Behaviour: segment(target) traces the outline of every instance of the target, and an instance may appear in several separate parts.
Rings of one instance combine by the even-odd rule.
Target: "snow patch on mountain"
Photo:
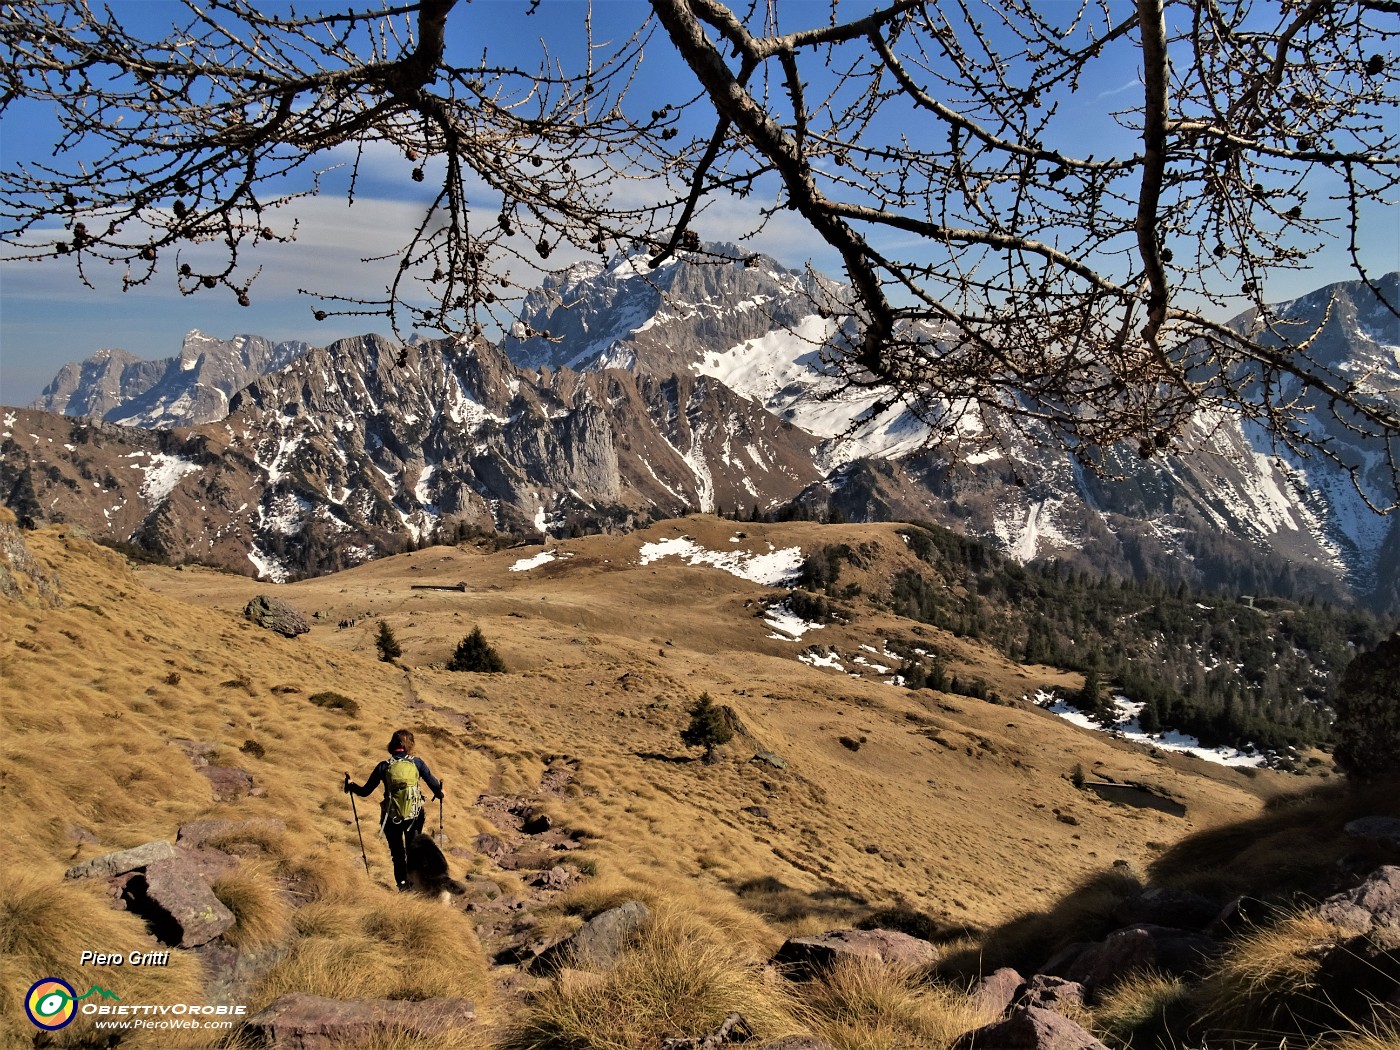
[[[161,453],[156,453],[151,456],[149,464],[144,467],[145,477],[139,488],[140,495],[152,505],[160,503],[172,492],[184,476],[200,470],[199,465],[186,459]]]

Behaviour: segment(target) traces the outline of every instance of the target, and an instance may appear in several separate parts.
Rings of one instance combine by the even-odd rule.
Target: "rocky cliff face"
[[[229,397],[252,381],[289,363],[310,348],[305,342],[272,343],[258,336],[240,335],[226,342],[193,330],[186,337],[179,356],[161,360],[142,360],[124,350],[101,350],[83,362],[66,365],[30,407],[62,414],[89,417],[123,425],[146,427],[187,426],[222,419],[229,411]]]
[[[542,374],[518,369],[490,344],[448,340],[400,347],[378,336],[365,336],[309,351],[282,370],[262,377],[233,397],[223,421],[183,430],[142,430],[30,411],[8,410],[0,438],[0,489],[18,514],[40,520],[65,520],[175,560],[193,556],[278,580],[342,567],[433,538],[452,538],[467,530],[538,532],[621,527],[693,508],[786,502],[816,478],[812,438],[705,377],[656,378],[612,370],[584,375],[567,370]]]
[[[526,300],[518,339],[506,343],[520,361],[562,362],[587,370],[614,364],[659,375],[691,373],[710,377],[819,438],[817,465],[826,476],[800,499],[809,512],[855,519],[927,518],[988,539],[1022,560],[1054,556],[1125,574],[1155,573],[1201,585],[1360,599],[1378,609],[1400,608],[1394,577],[1378,567],[1400,563],[1400,527],[1371,511],[1343,471],[1323,461],[1301,461],[1237,419],[1201,414],[1172,454],[1143,463],[1132,448],[1103,449],[1093,471],[1049,437],[1014,429],[991,415],[965,420],[942,446],[934,443],[929,428],[898,407],[879,409],[877,393],[843,390],[826,363],[829,347],[842,337],[835,317],[846,292],[841,286],[786,268],[767,258],[713,246],[708,257],[672,262],[660,274],[630,260],[578,267]],[[1400,333],[1389,309],[1364,284],[1333,285],[1277,308],[1286,329],[1317,334],[1311,351],[1326,362],[1340,382],[1367,382],[1379,395],[1400,401]],[[1326,434],[1340,462],[1361,467],[1365,489],[1384,500],[1389,482],[1380,451],[1335,424]],[[1400,274],[1383,280],[1382,295],[1400,302]]]

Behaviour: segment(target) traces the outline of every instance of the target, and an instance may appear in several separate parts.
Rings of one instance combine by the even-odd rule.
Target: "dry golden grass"
[[[286,892],[273,875],[271,866],[267,864],[245,864],[217,879],[210,885],[215,895],[234,915],[236,924],[222,935],[225,941],[236,948],[255,948],[284,942],[292,931],[292,908]]]
[[[653,915],[633,949],[626,953],[617,967],[590,980],[557,979],[530,1003],[526,1017],[509,1034],[504,1045],[512,1050],[626,1050],[657,1045],[662,1037],[703,1035],[715,1029],[731,1011],[741,1013],[759,1038],[771,1038],[799,1030],[789,989],[764,979],[763,971],[722,932],[684,912],[666,911]]]
[[[274,966],[257,988],[256,1000],[262,1005],[293,991],[339,998],[382,998],[417,1000],[441,996],[473,999],[485,1011],[488,988],[485,960],[472,927],[463,914],[411,895],[375,895],[380,900],[358,910],[349,905],[315,907],[309,922],[298,924],[302,936],[293,944],[289,955]]]
[[[862,959],[841,962],[801,989],[805,1019],[813,1031],[829,1040],[839,1050],[944,1050],[961,1035],[995,1019],[989,1012],[979,1008],[970,996],[946,986],[925,983],[922,971],[884,964],[876,960]]]
[[[1100,997],[1085,1025],[1115,1046],[1145,1050],[1170,1044],[1172,1027],[1181,1021],[1178,1015],[1191,993],[1188,984],[1180,978],[1153,972],[1144,972],[1130,976]]]
[[[1262,925],[1237,938],[1192,996],[1205,1028],[1222,1038],[1242,1038],[1257,1033],[1261,1037],[1297,1035],[1297,1026],[1331,1013],[1316,979],[1323,956],[1343,938],[1339,930],[1312,913],[1304,911],[1287,915],[1268,925]]]
[[[732,549],[733,524],[701,516],[632,536],[593,537],[560,545],[580,555],[547,575],[509,571],[519,553],[437,548],[277,589],[299,609],[323,613],[310,635],[289,642],[242,622],[241,607],[268,584],[203,570],[127,569],[118,557],[57,528],[26,535],[38,559],[63,579],[64,606],[7,605],[0,621],[0,788],[11,842],[55,893],[73,860],[166,837],[190,819],[280,820],[237,831],[213,843],[241,856],[246,869],[221,886],[239,912],[235,937],[262,944],[289,928],[290,952],[257,990],[259,1004],[283,990],[342,995],[468,994],[489,1006],[485,962],[463,914],[384,894],[390,870],[373,799],[358,809],[371,874],[366,879],[342,770],[363,782],[393,728],[413,727],[422,753],[449,789],[444,828],[449,847],[493,829],[473,803],[480,793],[532,795],[558,755],[578,762],[574,782],[540,804],[557,823],[585,834],[589,878],[542,916],[557,932],[623,899],[644,899],[662,916],[684,904],[697,924],[697,972],[716,994],[686,1007],[685,1024],[713,1023],[725,988],[750,996],[774,1034],[793,1022],[789,1007],[753,970],[787,934],[850,925],[873,909],[904,905],[951,927],[995,925],[1060,897],[1120,856],[1140,869],[1187,830],[1177,818],[1122,810],[1075,792],[1062,775],[1077,761],[1123,779],[1158,778],[1189,805],[1197,828],[1258,813],[1257,785],[1232,774],[1184,772],[1033,710],[900,690],[797,663],[794,644],[772,639],[747,603],[773,592],[713,571],[666,562],[636,567],[640,543],[686,531],[710,549]],[[972,644],[865,607],[854,624],[824,628],[822,642],[847,649],[916,631],[1008,697],[1042,684],[1049,671],[1027,672]],[[844,542],[871,544],[870,579],[903,567],[910,555],[892,527],[745,526],[748,549]],[[739,713],[747,734],[712,767],[685,760],[678,736],[688,703],[703,689]],[[437,669],[470,622],[478,622],[513,671],[487,680]],[[259,796],[219,803],[177,740],[196,743],[209,761],[248,771]],[[655,991],[689,980],[683,965],[640,951],[627,972]],[[667,1017],[659,998],[629,992],[623,975],[603,979],[646,1033]],[[405,973],[393,958],[403,947],[447,958],[447,978]],[[372,624],[389,621],[406,649],[401,668],[378,662]],[[451,854],[455,873],[472,868],[523,896],[521,877]],[[604,1017],[608,1004],[559,993],[554,1007]],[[410,592],[408,582],[470,580],[469,593]],[[352,698],[359,713],[319,707],[308,698],[326,691]],[[781,771],[747,761],[762,746],[788,760]],[[1083,899],[1071,924],[1100,913],[1103,901]],[[34,778],[32,755],[63,754]],[[868,737],[858,754],[839,745],[839,736]],[[1071,830],[1053,810],[1074,810],[1081,822]],[[925,733],[935,720],[953,749]],[[341,616],[371,627],[337,631]]]
[[[50,874],[8,867],[0,870],[0,1046],[31,1045],[36,1031],[24,1015],[23,994],[35,981],[48,976],[66,980],[80,996],[95,984],[105,986],[126,1002],[198,1002],[204,975],[193,956],[174,952],[167,967],[80,967],[81,952],[92,949],[111,953],[149,952],[159,947],[136,916],[112,910],[103,894],[72,883],[55,882]],[[80,1022],[58,1034],[58,1045],[81,1045],[93,1033]]]
[[[1400,1050],[1400,1010],[1393,1021],[1380,1024],[1372,1029],[1331,1034],[1313,1044],[1308,1050]]]

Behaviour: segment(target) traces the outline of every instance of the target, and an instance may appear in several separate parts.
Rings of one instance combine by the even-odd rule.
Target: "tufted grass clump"
[[[802,989],[803,1015],[812,1030],[841,1050],[885,1050],[892,1047],[945,1047],[962,1035],[995,1019],[968,995],[949,986],[927,983],[920,968],[888,964],[875,958],[840,961]]]
[[[1189,1003],[1190,987],[1182,978],[1149,971],[1132,975],[1102,995],[1093,1010],[1089,1027],[1115,1045],[1132,1046],[1173,1045],[1171,1041],[1179,1038],[1184,1009]]]
[[[656,913],[643,929],[635,946],[609,971],[581,976],[567,971],[533,999],[524,1020],[506,1039],[506,1050],[623,1050],[658,1045],[664,1036],[696,1036],[714,1031],[731,1012],[740,1012],[760,1040],[801,1031],[791,992],[783,984],[769,982],[742,942],[736,944],[724,930],[682,910],[667,908]]]
[[[95,984],[109,985],[122,999],[133,1002],[201,1001],[201,968],[191,953],[173,952],[167,967],[124,966],[100,972],[79,965],[82,951],[98,949],[125,955],[133,951],[146,952],[160,948],[137,916],[111,909],[104,893],[84,881],[72,882],[29,869],[7,868],[0,871],[0,1046],[32,1045],[37,1029],[27,1020],[23,1000],[26,991],[39,977],[52,976],[68,982],[80,996]],[[91,1021],[79,1017],[49,1045],[77,1047],[91,1045],[94,1033]],[[198,1033],[190,1033],[189,1045],[202,1045]]]
[[[1338,928],[1311,912],[1301,911],[1286,915],[1271,924],[1258,926],[1237,939],[1193,995],[1205,1029],[1220,1038],[1258,1033],[1260,1038],[1286,1031],[1289,1026],[1334,1016],[1318,978],[1323,956],[1343,938]]]
[[[255,993],[259,1003],[271,1002],[284,993],[301,992],[342,999],[369,998],[420,1000],[435,997],[468,998],[481,1005],[488,992],[487,964],[470,923],[464,914],[441,906],[437,901],[393,894],[364,909],[350,904],[314,906],[300,909],[295,922],[302,934],[286,957],[269,971]]]
[[[355,718],[360,712],[359,704],[351,698],[339,692],[332,690],[325,690],[313,694],[308,697],[309,701],[319,707],[344,711],[348,715]]]
[[[236,924],[222,935],[225,941],[236,948],[255,948],[284,942],[292,927],[292,909],[285,891],[274,877],[270,864],[245,863],[218,878],[211,885],[212,892],[234,915]]]

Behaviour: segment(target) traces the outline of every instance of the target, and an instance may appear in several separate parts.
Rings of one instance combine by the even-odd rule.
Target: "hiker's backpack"
[[[386,787],[386,816],[396,824],[415,819],[423,809],[423,801],[420,789],[420,774],[414,761],[410,757],[389,759],[384,776]]]

